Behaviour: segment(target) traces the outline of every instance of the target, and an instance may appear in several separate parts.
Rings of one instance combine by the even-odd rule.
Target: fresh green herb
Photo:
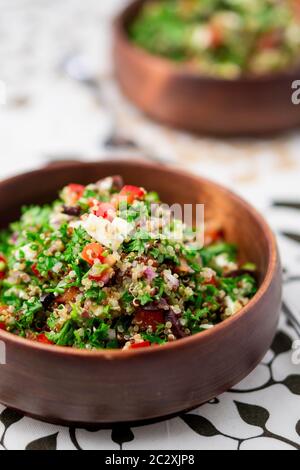
[[[0,326],[21,337],[56,345],[84,349],[110,349],[155,346],[179,339],[183,334],[195,334],[212,327],[236,313],[254,296],[257,290],[256,268],[251,262],[241,266],[238,260],[238,249],[224,240],[202,248],[198,245],[195,228],[187,228],[164,206],[160,206],[159,196],[155,193],[148,193],[137,187],[128,186],[118,194],[116,187],[110,187],[111,178],[101,184],[85,186],[72,184],[62,190],[59,198],[52,205],[23,207],[21,219],[11,225],[8,230],[0,232]],[[100,209],[102,205],[104,216],[98,220],[89,199],[95,199]],[[157,234],[152,231],[153,214],[155,224],[160,227]],[[121,231],[128,226],[135,228],[128,234]],[[117,226],[115,236],[110,235],[113,228]],[[173,236],[181,231],[181,240]],[[167,217],[157,217],[161,213]]]

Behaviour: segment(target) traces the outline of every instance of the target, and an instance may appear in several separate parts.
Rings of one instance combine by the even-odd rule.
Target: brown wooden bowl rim
[[[280,81],[284,79],[294,80],[299,77],[300,71],[300,65],[289,67],[281,71],[259,75],[250,74],[248,75],[244,74],[237,78],[232,79],[228,79],[202,74],[194,68],[185,63],[179,64],[172,60],[158,55],[152,54],[145,49],[135,44],[129,37],[127,33],[125,23],[128,13],[135,6],[151,0],[134,0],[126,6],[121,11],[116,17],[114,21],[113,26],[115,37],[125,45],[127,49],[135,53],[140,62],[145,62],[152,63],[153,68],[157,68],[164,69],[165,72],[174,76],[181,76],[187,79],[196,79],[202,83],[208,83],[222,85],[232,83],[240,83],[251,84],[267,82],[273,82]]]
[[[108,360],[126,360],[137,355],[143,356],[157,354],[165,350],[175,351],[186,346],[191,346],[195,343],[234,326],[241,318],[250,313],[267,293],[273,281],[279,262],[279,258],[275,236],[270,227],[261,214],[250,204],[240,196],[223,186],[209,179],[194,175],[188,172],[154,163],[134,160],[113,160],[105,160],[85,162],[76,162],[72,163],[68,162],[62,163],[57,167],[46,167],[36,170],[22,173],[4,180],[0,181],[0,187],[6,184],[17,184],[24,176],[31,177],[37,176],[42,172],[54,173],[59,169],[76,168],[82,168],[83,166],[107,164],[134,166],[140,165],[143,170],[149,168],[159,170],[164,169],[174,175],[186,177],[193,180],[198,184],[204,183],[210,185],[213,190],[221,191],[226,196],[236,202],[252,215],[260,226],[267,240],[268,246],[268,268],[264,279],[257,293],[243,309],[233,316],[209,330],[172,342],[166,344],[161,347],[136,350],[103,350],[91,351],[53,345],[49,345],[36,342],[23,338],[0,329],[0,340],[7,341],[13,344],[27,347],[37,351],[48,351],[53,354],[91,358],[98,359],[102,358]]]

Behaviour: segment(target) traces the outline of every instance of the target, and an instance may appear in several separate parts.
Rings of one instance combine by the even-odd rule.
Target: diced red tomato
[[[0,314],[5,311],[7,310],[7,306],[3,305],[1,305],[0,308]],[[2,330],[6,330],[6,324],[4,322],[0,322],[0,329]]]
[[[217,286],[218,284],[217,280],[215,276],[214,276],[209,280],[207,280],[203,282],[203,285],[210,285]]]
[[[93,275],[89,275],[89,279],[92,281],[99,282],[101,282],[102,276],[102,275],[97,276]]]
[[[125,201],[129,204],[131,204],[136,200],[143,199],[145,195],[146,194],[144,189],[139,187],[128,185],[127,185],[123,187],[118,196],[119,198],[119,202],[121,201]]]
[[[210,32],[211,34],[211,45],[213,48],[217,48],[221,46],[223,43],[223,37],[221,29],[216,25],[212,25],[211,28]]]
[[[158,325],[161,324],[165,323],[165,316],[163,311],[161,310],[148,310],[140,309],[135,315],[134,319],[136,323],[140,326],[141,329],[145,329],[146,330],[150,325],[155,333]]]
[[[60,304],[66,304],[72,302],[74,302],[76,297],[78,294],[79,290],[78,288],[74,286],[75,287],[71,287],[68,289],[61,295],[57,297],[56,302]]]
[[[101,203],[98,208],[96,215],[105,219],[107,219],[110,221],[112,221],[116,216],[116,210],[114,206],[112,204],[108,203]]]
[[[132,344],[130,347],[130,349],[137,349],[149,347],[151,346],[151,343],[148,341],[143,341],[143,342]]]
[[[116,209],[114,205],[110,203],[103,202],[97,201],[99,200],[92,199],[89,204],[92,210],[92,213],[98,217],[101,217],[108,220],[112,222],[113,220],[116,216]]]
[[[31,269],[34,275],[39,278],[41,277],[41,275],[38,269],[37,268],[37,263],[36,263],[32,265]]]
[[[78,184],[70,184],[69,183],[68,188],[71,192],[76,194],[79,200],[82,197],[85,190],[85,186]]]
[[[7,269],[6,262],[7,264],[6,258],[2,255],[0,253],[0,262],[2,265],[0,268],[0,280],[3,280],[5,278],[6,274],[6,267]],[[4,267],[3,265],[4,263]]]
[[[87,245],[86,246],[81,255],[81,256],[88,264],[92,265],[99,260],[102,264],[105,260],[105,256],[104,258],[103,253],[105,250],[100,244],[96,243],[91,243]]]
[[[261,36],[258,42],[258,50],[261,51],[265,50],[272,49],[279,47],[282,42],[282,35],[280,31],[271,31],[266,33]]]
[[[120,191],[120,195],[122,196],[126,196],[128,201],[132,203],[134,200],[139,199],[143,199],[145,195],[145,191],[143,188],[135,186],[129,185],[127,185],[123,187],[124,188]]]
[[[50,341],[44,333],[39,334],[36,338],[36,340],[40,343],[52,345],[55,344],[51,341]]]
[[[68,205],[75,205],[79,199],[83,196],[85,190],[85,186],[78,184],[69,184],[67,187],[67,194],[66,192],[67,197],[67,201]]]

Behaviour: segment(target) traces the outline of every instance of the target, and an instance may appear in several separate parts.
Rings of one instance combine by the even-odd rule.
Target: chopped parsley
[[[60,346],[92,350],[97,349],[131,349],[161,345],[212,328],[241,310],[257,292],[256,267],[251,263],[240,266],[238,259],[238,247],[226,242],[220,231],[216,241],[203,247],[198,245],[195,231],[174,218],[160,202],[158,194],[133,186],[122,186],[120,177],[110,177],[91,185],[69,184],[60,193],[60,198],[51,205],[24,207],[19,220],[11,224],[7,230],[0,232],[0,327],[29,340]],[[173,239],[178,229],[182,231],[182,239]]]

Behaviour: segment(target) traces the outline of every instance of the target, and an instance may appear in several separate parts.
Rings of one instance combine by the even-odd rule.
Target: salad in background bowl
[[[299,79],[300,63],[300,17],[299,0],[135,0],[117,16],[114,27],[114,59],[116,74],[123,93],[150,117],[169,126],[198,133],[222,136],[265,136],[298,127],[300,120],[300,107],[292,103],[293,83]]]
[[[262,75],[280,71],[299,65],[300,59],[300,4],[297,0],[160,0],[154,0],[145,4],[129,28],[130,36],[133,42],[151,53],[177,62],[191,65],[201,74],[219,78],[235,79],[247,74]]]

